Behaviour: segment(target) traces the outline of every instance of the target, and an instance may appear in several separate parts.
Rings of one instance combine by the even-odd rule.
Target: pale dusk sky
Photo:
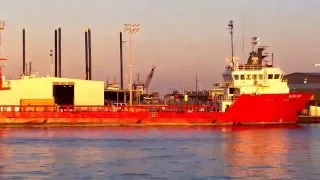
[[[254,36],[260,37],[262,45],[270,45],[269,52],[274,52],[276,64],[282,68],[286,74],[299,71],[320,72],[320,68],[313,67],[313,63],[320,63],[320,22],[320,0],[315,0],[89,0],[0,0],[0,19],[6,21],[6,28],[2,33],[2,42],[1,53],[8,58],[7,62],[1,62],[4,66],[6,75],[10,79],[19,75],[22,70],[22,28],[26,29],[26,55],[27,62],[32,61],[34,71],[38,71],[42,75],[50,74],[51,68],[49,50],[54,48],[54,28],[62,27],[62,77],[84,78],[84,32],[89,26],[92,31],[92,67],[94,80],[119,79],[119,31],[125,23],[140,23],[141,31],[133,37],[133,44],[134,80],[139,71],[141,80],[145,80],[153,64],[157,66],[150,88],[162,92],[167,92],[171,88],[180,89],[184,87],[191,90],[195,90],[195,76],[197,72],[202,89],[212,88],[213,83],[221,80],[221,74],[224,69],[226,56],[230,56],[230,36],[226,28],[229,20],[234,20],[235,26],[235,52],[241,59],[241,63],[245,61],[250,50],[250,38]],[[124,44],[124,61],[126,66],[128,61],[128,44]],[[245,55],[242,50],[243,33],[245,42]],[[128,40],[125,33],[123,39]]]

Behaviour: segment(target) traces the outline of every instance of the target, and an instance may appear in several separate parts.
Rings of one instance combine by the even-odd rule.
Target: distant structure
[[[5,79],[2,72],[2,68],[0,65],[0,90],[10,90],[11,88],[10,89],[10,84],[5,84]],[[5,22],[0,20],[0,60],[6,60],[8,59],[2,56],[1,55],[1,31],[5,29]]]
[[[2,56],[1,51],[2,49],[1,48],[2,42],[1,33],[3,29],[4,31],[5,27],[5,21],[0,20],[0,60],[6,60],[6,58]]]
[[[290,89],[291,92],[306,92],[304,91],[313,92],[315,95],[314,100],[318,102],[319,105],[320,101],[320,73],[314,72],[293,72],[295,73],[288,74],[284,76],[284,79],[288,81],[288,85]]]

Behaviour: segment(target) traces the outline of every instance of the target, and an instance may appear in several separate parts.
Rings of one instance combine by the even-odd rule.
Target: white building
[[[0,105],[20,105],[21,99],[54,99],[55,103],[60,105],[67,104],[71,105],[72,104],[77,106],[81,105],[100,106],[104,105],[104,81],[99,81],[75,79],[62,78],[50,77],[23,77],[22,79],[10,80],[3,80],[3,86],[11,88],[8,90],[0,90]]]

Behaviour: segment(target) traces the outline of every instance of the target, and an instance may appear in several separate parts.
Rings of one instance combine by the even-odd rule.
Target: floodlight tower
[[[234,66],[234,48],[233,41],[233,37],[234,29],[233,31],[234,25],[233,20],[230,20],[228,24],[228,28],[226,28],[230,30],[231,40],[231,57],[233,68]]]
[[[138,24],[124,24],[124,32],[128,32],[129,36],[129,82],[130,100],[130,107],[132,104],[132,65],[133,67],[132,60],[132,35],[133,35],[139,32],[140,28],[140,25]]]
[[[1,20],[0,21],[0,60],[6,60],[7,58],[1,56],[1,31],[5,29],[5,22]],[[2,71],[2,67],[0,65],[0,90],[6,90],[11,88],[5,87],[3,87],[3,81],[4,79]]]
[[[0,20],[0,60],[6,60],[6,58],[1,56],[1,43],[2,39],[1,38],[1,33],[3,29],[4,31],[5,27],[5,21]]]

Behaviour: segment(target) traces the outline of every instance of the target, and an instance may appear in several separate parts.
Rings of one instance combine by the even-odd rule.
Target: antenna
[[[198,91],[198,79],[197,72],[195,77],[196,87],[196,94]]]
[[[198,98],[199,100],[198,95],[198,84],[199,82],[197,72],[196,75],[195,79],[196,83],[196,100],[198,104]]]
[[[242,59],[244,57],[245,49],[244,45],[245,45],[244,41],[245,41],[244,35],[244,31],[243,29],[242,36],[242,57],[243,55]]]
[[[257,37],[253,37],[251,38],[252,42],[251,41],[252,45],[252,52],[254,52],[254,49],[255,45],[258,45],[259,38]]]
[[[231,53],[232,63],[234,66],[234,59],[233,61],[234,57],[233,59],[234,55],[234,51],[233,40],[233,34],[234,30],[233,29],[234,27],[233,20],[230,20],[228,24],[228,28],[226,28],[230,30],[231,40]]]
[[[29,74],[31,77],[32,71],[32,62],[30,60],[29,65]]]

